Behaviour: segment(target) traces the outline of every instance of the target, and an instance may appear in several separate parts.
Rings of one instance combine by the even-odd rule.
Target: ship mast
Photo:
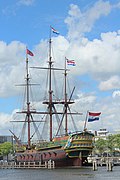
[[[30,138],[30,115],[31,117],[30,108],[30,104],[29,89],[29,82],[30,78],[29,78],[28,63],[28,56],[26,52],[26,86],[27,90],[26,94],[27,92],[26,97],[26,101],[27,109],[26,116],[28,124],[28,148],[30,148],[30,143],[31,145]]]
[[[51,72],[52,74],[52,68],[51,70],[52,66],[53,61],[52,63],[51,49],[51,42],[52,44],[51,37],[51,29],[50,27],[50,31],[49,46],[49,61],[48,59],[49,67],[49,108],[50,122],[50,141],[52,141],[52,92],[53,94],[52,87],[52,77]]]
[[[13,122],[24,122],[23,129],[23,131],[25,131],[26,124],[27,122],[27,132],[28,130],[27,134],[28,132],[27,137],[27,144],[29,150],[31,146],[31,140],[36,133],[38,137],[38,138],[42,139],[42,137],[39,132],[38,128],[35,123],[36,122],[45,122],[42,120],[34,120],[32,114],[48,114],[45,112],[39,112],[34,109],[31,109],[30,104],[30,86],[33,85],[39,85],[37,84],[31,84],[30,82],[29,67],[28,55],[33,56],[34,56],[34,54],[26,48],[26,71],[25,80],[25,84],[20,84],[20,86],[25,86],[26,88],[26,103],[25,101],[26,108],[23,110],[19,112],[16,113],[20,113],[25,114],[25,120],[15,121],[10,121]],[[33,124],[35,132],[31,135],[31,121]],[[22,134],[23,136],[24,132],[22,132]],[[13,134],[11,130],[10,132]]]
[[[49,75],[48,92],[48,100],[43,101],[43,104],[46,104],[48,107],[48,111],[46,112],[37,112],[40,114],[45,114],[49,115],[49,122],[50,126],[49,133],[49,137],[50,141],[52,141],[53,135],[53,115],[59,114],[62,115],[62,120],[61,118],[60,122],[56,135],[57,136],[59,132],[62,125],[62,123],[65,116],[65,134],[67,135],[68,133],[67,114],[77,114],[72,112],[68,113],[67,111],[69,110],[70,112],[69,104],[73,104],[74,103],[71,99],[75,88],[73,88],[73,90],[71,94],[69,99],[68,100],[67,93],[67,70],[69,69],[66,69],[66,57],[65,60],[65,67],[64,69],[58,68],[53,67],[52,54],[52,45],[51,34],[52,32],[51,27],[50,25],[50,29],[49,46],[49,52],[48,63],[48,67],[30,67],[32,68],[48,70]],[[52,71],[55,70],[60,70],[64,71],[65,80],[64,81],[65,86],[64,93],[64,100],[62,101],[56,101],[58,100],[53,101],[53,97],[52,80]],[[56,104],[60,104],[64,106],[63,112],[57,112],[55,105],[58,105]],[[79,114],[81,115],[81,113],[76,113]],[[28,104],[28,108],[29,110],[29,106]]]
[[[64,74],[65,78],[64,79],[65,83],[64,81],[65,87],[64,89],[65,93],[64,91],[65,97],[65,111],[66,109],[65,118],[65,134],[67,135],[68,134],[68,130],[67,119],[67,105],[68,107],[67,100],[67,84],[66,79],[67,81],[67,75],[66,62],[66,56],[65,59],[65,69]]]

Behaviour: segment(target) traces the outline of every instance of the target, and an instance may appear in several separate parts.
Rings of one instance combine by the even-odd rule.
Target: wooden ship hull
[[[49,161],[50,160],[55,162],[55,167],[59,167],[76,166],[82,166],[86,164],[87,164],[87,158],[89,154],[91,154],[93,147],[93,140],[94,136],[92,133],[88,132],[81,132],[79,133],[71,134],[70,136],[66,136],[55,138],[53,139],[52,143],[48,144],[46,144],[46,147],[44,147],[45,143],[41,143],[33,149],[22,151],[24,152],[16,152],[16,162],[41,162],[41,164]]]

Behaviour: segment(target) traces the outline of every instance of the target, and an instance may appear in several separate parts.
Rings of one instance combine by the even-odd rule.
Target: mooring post
[[[48,162],[48,169],[51,169],[51,162],[52,164],[51,160],[51,158]]]
[[[21,165],[21,162],[19,162],[19,169]]]
[[[97,161],[95,160],[93,160],[93,169],[94,171],[98,169],[97,165]]]
[[[45,168],[47,168],[47,162],[45,160]]]
[[[53,160],[53,170],[55,167],[55,162]]]
[[[109,171],[109,163],[107,159],[106,164],[107,171]]]
[[[16,163],[15,161],[14,166],[16,169]]]
[[[112,171],[113,167],[113,162],[109,160],[107,160],[106,163],[107,171]]]
[[[41,161],[39,161],[39,168],[41,165]]]

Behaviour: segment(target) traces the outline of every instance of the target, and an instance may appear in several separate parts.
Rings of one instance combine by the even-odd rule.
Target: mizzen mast
[[[66,62],[66,56],[65,58],[65,65],[64,78],[65,76],[64,81],[65,81],[64,84],[65,87],[64,88],[65,93],[64,91],[65,101],[65,107],[66,111],[65,116],[65,133],[67,136],[68,132],[68,127],[67,123],[68,125],[67,120],[68,122],[67,117],[67,105],[68,107],[67,100],[67,84],[66,79],[67,81],[67,75]]]

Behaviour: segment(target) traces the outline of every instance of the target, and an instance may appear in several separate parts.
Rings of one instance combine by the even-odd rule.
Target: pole
[[[89,111],[87,111],[85,121],[84,126],[84,130],[85,132],[86,128],[88,116]]]
[[[51,49],[51,42],[52,44],[51,37],[51,25],[50,27],[50,31],[49,46],[49,62],[48,60],[49,66],[49,108],[50,122],[50,141],[52,141],[52,92],[53,94],[52,87],[52,72],[51,67],[52,69],[52,64]]]
[[[65,85],[65,90],[64,88],[65,93],[64,91],[65,97],[65,133],[67,136],[68,132],[68,126],[67,122],[68,124],[67,117],[67,89],[66,80],[67,76],[66,63],[66,56],[65,58],[65,70],[64,74],[65,78],[65,83],[64,81]]]
[[[27,116],[28,130],[28,148],[30,148],[30,143],[31,145],[30,138],[30,107],[29,94],[29,77],[28,64],[28,60],[27,47],[26,48],[26,80],[27,94],[27,101],[26,99],[27,103],[26,101],[27,107]]]

